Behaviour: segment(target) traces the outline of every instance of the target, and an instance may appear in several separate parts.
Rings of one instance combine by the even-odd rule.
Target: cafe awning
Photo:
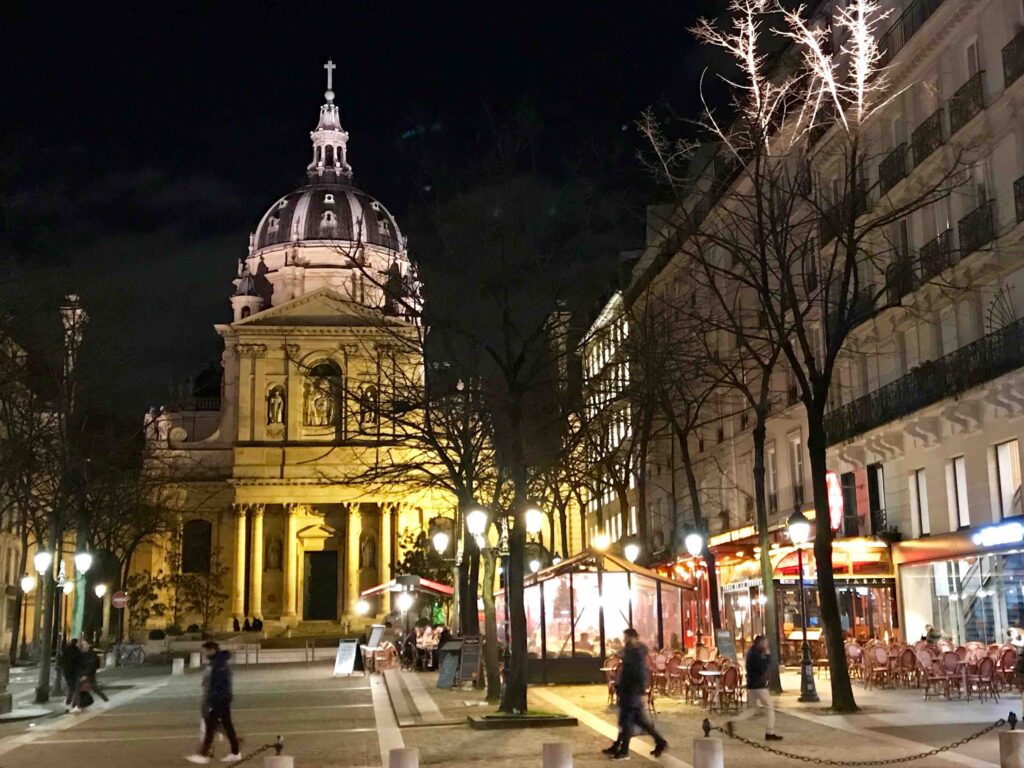
[[[445,584],[413,575],[403,575],[365,590],[360,593],[363,598],[378,595],[387,592],[419,592],[438,597],[452,597],[454,588]]]

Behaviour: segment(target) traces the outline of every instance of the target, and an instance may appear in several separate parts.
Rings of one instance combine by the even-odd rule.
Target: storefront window
[[[841,625],[845,639],[854,639],[862,643],[870,639],[884,640],[891,636],[893,625],[892,594],[889,586],[871,586],[851,584],[837,587]]]
[[[663,637],[664,647],[673,651],[682,649],[682,634],[681,589],[663,583],[661,587],[663,624]]]
[[[649,649],[660,648],[661,644],[658,629],[657,588],[654,580],[632,573],[631,582],[632,627],[637,631],[640,641],[647,645]]]
[[[915,640],[926,635],[929,626],[939,631],[943,637],[957,644],[975,641],[994,643],[1002,642],[1010,629],[1019,630],[1024,624],[1024,552],[979,556],[901,567],[901,580],[907,640]]]
[[[573,602],[576,613],[573,632],[576,656],[600,656],[600,592],[598,586],[598,578],[596,573],[574,573],[572,576]]]
[[[601,603],[604,608],[606,650],[609,655],[620,652],[623,647],[622,639],[624,630],[630,626],[630,592],[626,574],[605,572],[602,576],[602,596]]]
[[[526,618],[527,654],[529,658],[540,658],[542,645],[540,589],[539,585],[534,585],[524,589],[523,593]]]
[[[544,581],[543,586],[545,616],[546,654],[548,658],[572,657],[572,607],[570,599],[570,575],[567,573]]]

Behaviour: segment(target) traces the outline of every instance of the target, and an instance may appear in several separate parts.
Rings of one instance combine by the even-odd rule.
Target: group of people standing
[[[67,686],[67,694],[65,702],[68,712],[79,713],[93,704],[93,694],[97,695],[105,702],[110,701],[97,682],[96,678],[100,665],[99,657],[88,641],[84,639],[75,638],[62,648],[59,660],[59,668]]]

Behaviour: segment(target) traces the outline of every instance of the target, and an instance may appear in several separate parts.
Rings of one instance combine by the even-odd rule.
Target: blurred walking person
[[[84,678],[88,686],[88,690],[100,697],[105,702],[109,702],[109,699],[97,681],[97,675],[100,667],[100,663],[98,655],[89,642],[83,639],[81,642],[82,651],[80,665],[80,672],[79,679]]]
[[[655,728],[646,709],[645,695],[649,680],[647,665],[648,648],[640,642],[636,629],[628,628],[624,631],[623,640],[622,663],[619,668],[619,678],[617,682],[617,696],[619,708],[619,733],[615,742],[602,752],[618,760],[629,759],[629,748],[634,729],[638,729],[651,735],[656,743],[651,755],[657,757],[667,748],[668,742]]]
[[[207,654],[209,665],[208,677],[204,677],[205,689],[203,705],[204,719],[203,738],[199,752],[185,757],[189,762],[200,764],[209,764],[213,741],[218,727],[222,728],[229,742],[231,752],[220,761],[227,763],[232,763],[241,761],[239,741],[232,722],[230,709],[233,696],[233,683],[229,651],[221,650],[216,642],[208,641],[202,645]]]
[[[768,640],[764,635],[757,635],[746,655],[745,666],[747,682],[748,708],[742,713],[726,723],[727,733],[732,736],[734,723],[748,719],[758,714],[755,705],[760,705],[765,711],[767,719],[765,741],[783,740],[775,731],[775,708],[769,690],[769,680],[771,664],[771,658],[768,651]]]
[[[79,673],[82,655],[78,638],[73,638],[62,650],[59,661],[60,670],[67,686],[67,693],[65,703],[68,712],[76,712],[80,711],[78,704]]]

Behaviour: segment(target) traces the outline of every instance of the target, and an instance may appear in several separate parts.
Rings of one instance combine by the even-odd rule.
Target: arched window
[[[335,204],[335,198],[333,193],[325,193],[323,201],[326,204]]]
[[[327,359],[312,366],[304,384],[304,400],[303,417],[305,426],[336,426],[339,422],[340,410],[339,406],[343,392],[343,381],[341,371],[335,363]]]
[[[276,217],[271,217],[268,223],[268,233],[277,233],[279,226],[279,219]]]
[[[212,545],[212,525],[208,520],[194,519],[186,522],[183,527],[181,565],[183,573],[208,573],[210,568]]]
[[[335,225],[336,219],[333,211],[327,210],[322,213],[321,220],[321,225],[325,227],[332,227]]]

